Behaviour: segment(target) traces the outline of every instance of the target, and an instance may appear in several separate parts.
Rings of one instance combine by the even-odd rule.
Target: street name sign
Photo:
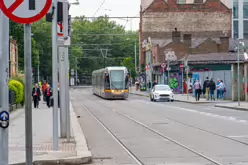
[[[7,17],[13,21],[17,23],[24,24],[31,24],[40,20],[48,13],[52,5],[52,0],[0,0],[0,8]]]

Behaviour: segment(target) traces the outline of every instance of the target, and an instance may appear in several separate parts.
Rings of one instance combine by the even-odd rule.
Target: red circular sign
[[[184,68],[184,64],[180,64],[180,68]]]
[[[41,12],[36,15],[29,18],[22,18],[15,15],[12,13],[25,1],[23,0],[16,0],[8,9],[5,5],[4,0],[0,0],[0,8],[7,17],[13,21],[22,24],[30,24],[36,22],[40,20],[47,14],[50,9],[52,4],[52,0],[46,0],[46,3],[44,7]]]

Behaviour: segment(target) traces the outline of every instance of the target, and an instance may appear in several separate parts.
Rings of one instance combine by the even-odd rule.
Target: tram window
[[[105,89],[110,89],[110,82],[109,75],[106,75],[105,78]]]

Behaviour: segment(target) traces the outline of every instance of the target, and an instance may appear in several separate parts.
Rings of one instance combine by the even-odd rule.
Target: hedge
[[[24,78],[18,76],[14,76],[13,78],[12,76],[12,80],[15,80],[20,82],[23,86],[23,98],[21,102],[20,103],[20,104],[24,105],[25,99],[25,93],[24,95],[25,87],[25,83]]]
[[[18,104],[23,103],[24,99],[24,87],[22,83],[16,80],[10,80],[9,85],[9,86],[12,91],[12,88],[14,92],[15,90],[16,98],[16,104]]]

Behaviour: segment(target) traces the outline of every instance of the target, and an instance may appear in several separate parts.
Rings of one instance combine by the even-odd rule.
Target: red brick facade
[[[149,37],[150,37],[154,46],[157,47],[157,57],[154,57],[154,62],[158,63],[164,62],[164,49],[172,49],[176,54],[179,59],[188,54],[214,53],[219,52],[227,52],[229,47],[229,37],[231,36],[232,14],[231,9],[229,9],[219,0],[208,0],[204,3],[184,4],[177,4],[177,0],[158,0],[154,0],[148,8],[141,13],[140,36],[141,42]],[[141,52],[140,64],[144,64],[144,57]],[[174,32],[176,28],[178,32]]]

